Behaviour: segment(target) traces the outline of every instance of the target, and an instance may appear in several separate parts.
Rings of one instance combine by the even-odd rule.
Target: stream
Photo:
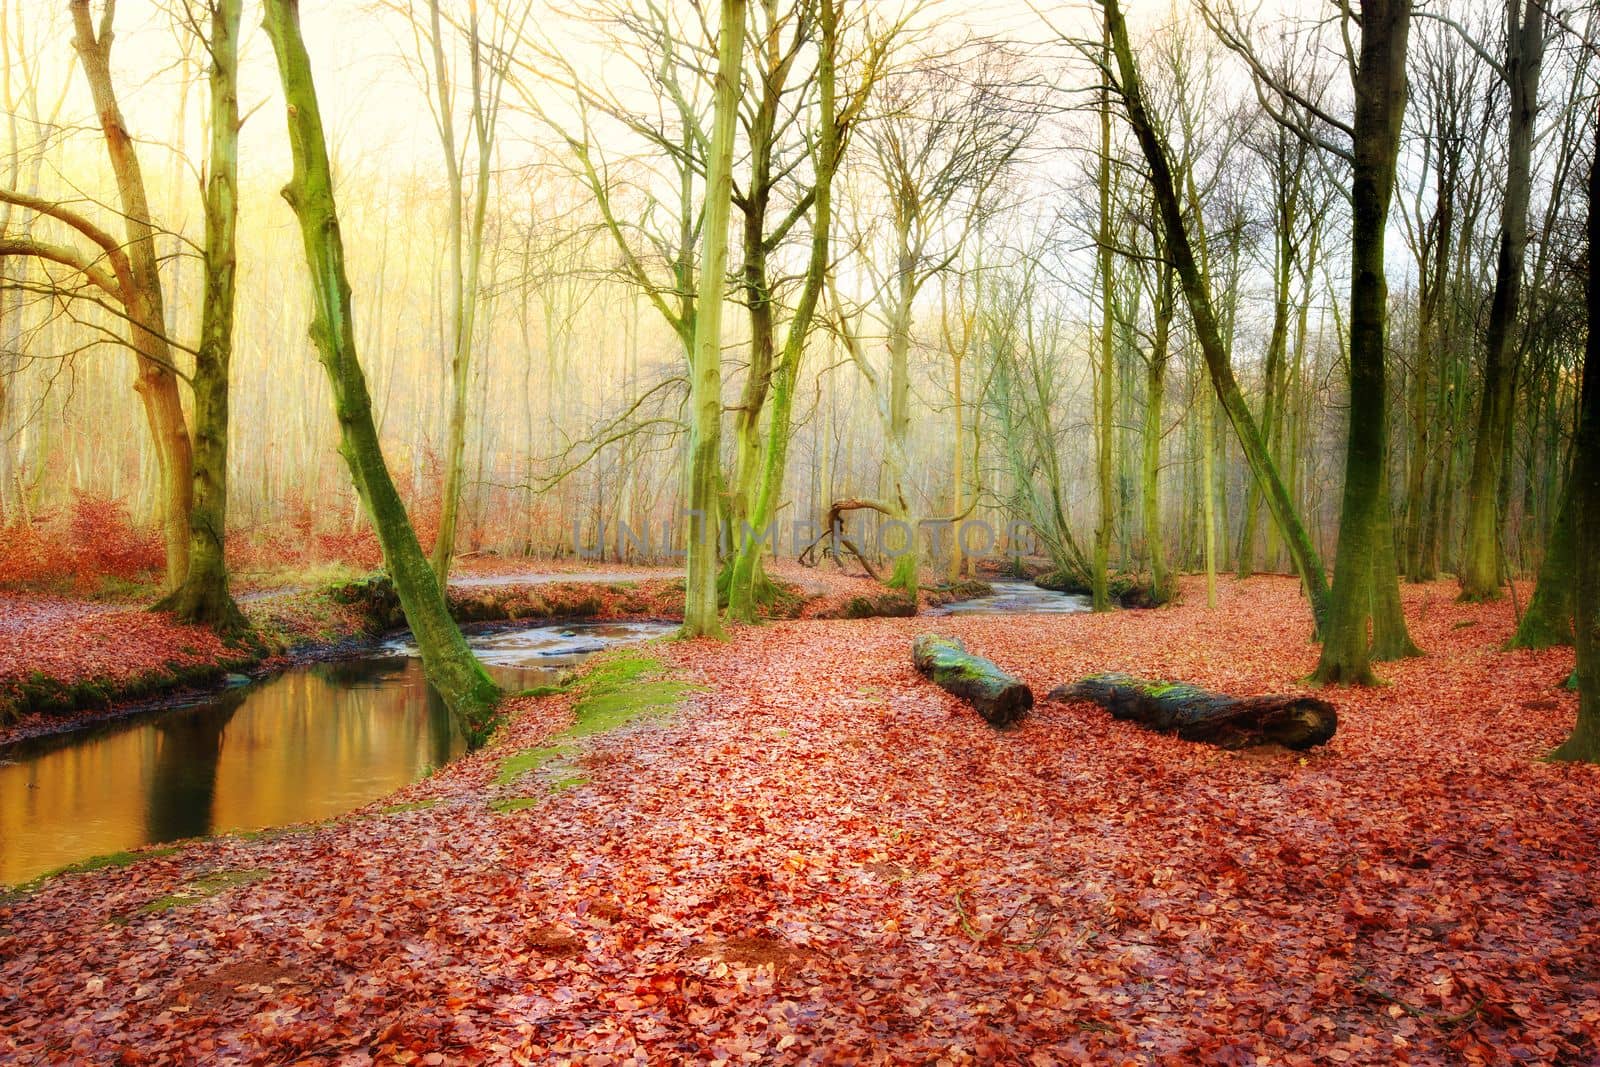
[[[243,686],[205,695],[197,700],[0,747],[0,886],[19,883],[56,868],[107,853],[203,835],[320,820],[341,814],[396,791],[459,755],[465,747],[442,702],[426,683],[413,647],[401,637],[360,658],[304,665]],[[675,628],[665,623],[623,622],[494,629],[468,638],[496,680],[512,691],[552,681],[563,671],[603,648],[656,636]]]
[[[995,579],[989,582],[993,590],[990,595],[954,602],[930,609],[924,614],[941,616],[958,615],[1019,613],[1047,613],[1051,614],[1088,612],[1092,605],[1088,596],[1051,591],[1022,580]]]

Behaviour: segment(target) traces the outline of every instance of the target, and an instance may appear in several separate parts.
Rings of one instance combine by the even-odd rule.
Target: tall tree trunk
[[[1275,462],[1280,458],[1275,448],[1280,436],[1283,369],[1287,353],[1290,289],[1293,261],[1292,232],[1298,196],[1298,183],[1292,174],[1286,173],[1288,165],[1281,152],[1275,163],[1276,236],[1274,270],[1274,311],[1264,370],[1264,390],[1262,432]],[[1258,519],[1261,499],[1260,484],[1253,478],[1248,487],[1236,572],[1239,578],[1249,578],[1255,569]],[[1285,131],[1281,131],[1279,138],[1291,136]]]
[[[1100,153],[1098,178],[1099,208],[1098,265],[1101,319],[1098,342],[1099,362],[1096,373],[1095,425],[1098,502],[1098,522],[1095,530],[1091,584],[1093,611],[1102,612],[1111,608],[1108,585],[1109,553],[1115,522],[1112,463],[1114,387],[1114,349],[1112,333],[1115,318],[1111,208],[1111,108],[1109,88],[1102,87],[1100,104]],[[1109,14],[1103,47],[1103,61],[1109,63],[1110,46]]]
[[[438,0],[429,0],[441,134],[451,203],[446,225],[451,269],[450,342],[451,393],[438,530],[430,561],[441,587],[446,585],[456,544],[463,484],[468,399],[488,197],[492,171],[494,127],[497,121],[497,101],[486,98],[475,4],[470,8],[468,17],[472,134],[477,150],[477,167],[469,232],[464,233],[462,222],[464,182],[456,155],[457,148]]]
[[[1154,604],[1163,604],[1171,599],[1174,590],[1162,534],[1160,500],[1160,451],[1162,431],[1162,411],[1165,393],[1171,319],[1174,300],[1172,270],[1163,265],[1157,267],[1158,274],[1153,343],[1146,371],[1146,397],[1141,438],[1142,451],[1141,462],[1142,508],[1146,546],[1151,572],[1151,599]]]
[[[1392,501],[1386,475],[1380,487],[1373,541],[1371,660],[1386,661],[1422,655],[1410,635],[1405,620],[1399,585],[1399,569]]]
[[[171,611],[182,621],[204,624],[231,636],[249,627],[230,594],[225,552],[228,480],[229,388],[237,260],[238,127],[238,49],[242,0],[211,0],[210,147],[205,193],[204,288],[201,333],[194,369],[194,462],[192,506],[189,516],[189,570],[181,585],[156,607]]]
[[[689,507],[691,513],[683,636],[721,635],[716,584],[719,519],[718,494],[721,429],[721,339],[732,184],[732,163],[741,86],[747,0],[722,0],[718,36],[718,64],[715,79],[713,129],[707,157],[699,293],[691,358],[691,410],[689,456]]]
[[[952,525],[950,557],[945,577],[952,583],[959,580],[964,560],[960,534],[960,523],[964,507],[964,454],[966,434],[962,374],[965,352],[964,348],[952,352],[953,420],[951,506]]]
[[[138,369],[135,387],[140,396],[156,453],[160,477],[167,588],[176,590],[189,570],[190,512],[192,504],[193,451],[182,406],[172,352],[167,340],[164,306],[154,228],[139,160],[117,99],[110,70],[114,5],[107,5],[97,32],[91,17],[88,0],[71,0],[70,9],[74,27],[74,44],[91,90],[116,183],[127,235],[126,249],[134,285],[125,302]]]
[[[356,488],[372,522],[389,573],[418,646],[426,676],[450,708],[471,746],[482,745],[494,728],[500,692],[471,651],[448,612],[443,590],[422,550],[384,460],[367,384],[356,350],[352,304],[326,146],[314,82],[299,26],[298,0],[265,0],[265,25],[274,48],[287,106],[287,123],[294,168],[283,194],[299,219],[311,286],[313,314],[311,334],[332,389],[343,454]]]
[[[1574,590],[1577,574],[1575,531],[1577,508],[1574,498],[1575,484],[1570,474],[1562,493],[1557,517],[1538,576],[1535,591],[1508,647],[1536,649],[1573,644],[1573,630]]]
[[[891,511],[890,518],[901,524],[906,543],[894,560],[887,584],[916,598],[920,581],[920,547],[911,506],[911,462],[909,453],[910,387],[909,359],[913,310],[918,284],[916,276],[916,258],[910,247],[909,219],[902,214],[896,220],[896,291],[889,326],[889,363],[885,457],[890,492],[886,495]]]
[[[1487,328],[1482,402],[1467,492],[1468,507],[1465,548],[1461,565],[1461,599],[1475,602],[1500,597],[1500,499],[1505,440],[1512,416],[1515,372],[1511,340],[1516,328],[1526,246],[1532,146],[1543,45],[1545,0],[1528,0],[1519,20],[1516,0],[1507,0],[1509,36],[1505,76],[1510,92],[1506,184],[1501,219],[1495,281]]]
[[[1588,185],[1587,315],[1588,331],[1581,381],[1578,420],[1570,494],[1575,515],[1574,544],[1593,547],[1600,544],[1600,372],[1600,246],[1600,122],[1597,126]],[[1574,626],[1578,684],[1580,700],[1576,724],[1570,737],[1552,753],[1552,759],[1600,762],[1600,552],[1591,550],[1576,552],[1576,581],[1574,585]]]
[[[1157,200],[1168,249],[1179,275],[1194,327],[1216,394],[1236,433],[1254,476],[1265,485],[1265,499],[1301,576],[1319,629],[1327,612],[1328,588],[1322,562],[1287,492],[1236,381],[1211,300],[1208,282],[1196,263],[1167,154],[1149,118],[1118,0],[1106,0],[1106,17],[1128,117],[1149,166],[1149,180]]]
[[[822,0],[819,10],[820,35],[817,70],[820,116],[816,150],[811,249],[801,293],[787,330],[782,356],[773,373],[767,436],[760,453],[759,481],[750,506],[750,525],[760,531],[773,521],[782,492],[792,429],[793,400],[811,327],[828,271],[832,221],[831,186],[842,152],[842,135],[836,109],[837,0]],[[731,577],[729,615],[734,618],[753,617],[760,563],[761,544],[750,539],[739,543]],[[831,500],[830,480],[825,472],[821,480],[821,495]],[[831,431],[824,435],[823,457],[826,463],[831,445]]]
[[[1432,512],[1426,481],[1430,458],[1430,417],[1428,397],[1434,363],[1434,353],[1453,242],[1454,210],[1459,152],[1441,151],[1436,188],[1435,235],[1431,269],[1424,269],[1420,297],[1415,363],[1412,375],[1409,417],[1411,437],[1408,453],[1405,573],[1411,582],[1430,581],[1436,574],[1427,538]]]
[[[1202,519],[1204,528],[1202,539],[1207,601],[1207,608],[1215,608],[1217,603],[1216,586],[1217,564],[1216,560],[1215,447],[1215,398],[1212,390],[1202,386],[1199,401],[1200,411],[1199,418],[1200,426]]]
[[[758,603],[770,602],[772,589],[761,566],[763,547],[767,542],[762,528],[751,523],[763,475],[762,419],[771,389],[776,348],[773,299],[768,273],[767,218],[771,195],[774,129],[784,84],[777,72],[779,43],[771,0],[762,0],[768,10],[768,34],[758,44],[766,51],[766,64],[760,86],[760,97],[750,125],[750,175],[742,203],[743,283],[751,332],[750,362],[734,417],[735,450],[733,484],[727,500],[734,555],[724,562],[727,585],[728,617],[740,621],[754,621]]]
[[[1349,355],[1350,401],[1345,474],[1332,596],[1321,656],[1313,677],[1321,683],[1372,684],[1368,627],[1375,597],[1375,573],[1385,569],[1384,585],[1392,581],[1393,539],[1387,519],[1385,334],[1387,293],[1384,258],[1384,239],[1392,193],[1406,91],[1405,57],[1411,18],[1410,0],[1371,0],[1364,4],[1359,61],[1355,76],[1352,193],[1352,271]],[[1384,625],[1404,629],[1404,617],[1386,616]],[[1389,604],[1387,587],[1381,603]],[[1390,539],[1380,548],[1379,537]]]

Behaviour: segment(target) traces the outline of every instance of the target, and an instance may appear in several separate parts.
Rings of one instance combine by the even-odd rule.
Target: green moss
[[[438,804],[438,798],[430,798],[423,800],[405,803],[401,803],[385,806],[376,813],[382,815],[389,815],[430,809]]]
[[[262,654],[252,651],[214,662],[189,665],[170,659],[165,666],[124,680],[96,677],[68,683],[39,671],[32,672],[27,678],[9,685],[6,693],[0,695],[0,721],[31,712],[62,714],[89,707],[103,707],[118,701],[142,698],[180,687],[203,686],[215,683],[228,673],[247,669],[259,663]]]
[[[307,832],[335,820],[325,820],[324,822],[286,826],[277,826],[235,831],[226,836],[245,842],[262,841],[271,841],[284,837]]]
[[[592,661],[590,667],[577,682],[578,688],[587,693],[615,689],[625,686],[646,676],[658,673],[662,670],[662,663],[656,658],[628,650],[608,656],[598,657]]]
[[[911,617],[917,614],[917,603],[911,596],[895,591],[873,597],[859,596],[850,599],[839,609],[826,613],[822,617],[854,619],[885,617]]]
[[[549,792],[559,792],[588,783],[588,776],[579,772],[570,758],[577,750],[576,741],[612,730],[642,718],[667,714],[678,707],[685,695],[700,688],[677,679],[659,677],[665,668],[659,659],[628,648],[595,658],[587,672],[562,689],[576,693],[573,726],[549,738],[546,745],[512,753],[502,760],[493,784],[504,788],[537,771],[550,775]],[[522,810],[539,801],[526,796],[503,796],[489,800],[491,809],[501,813]]]
[[[156,914],[181,907],[191,906],[213,898],[234,887],[258,882],[270,876],[271,870],[256,868],[233,870],[217,870],[209,872],[191,881],[183,891],[156,898],[138,908],[138,914]]]
[[[609,691],[580,699],[573,707],[577,722],[562,735],[576,739],[616,729],[644,716],[666,713],[676,708],[684,695],[694,688],[685,683],[667,680],[640,683],[624,690]]]
[[[539,768],[567,750],[568,746],[556,745],[526,750],[515,753],[503,760],[495,780],[496,785],[508,785],[524,775]]]

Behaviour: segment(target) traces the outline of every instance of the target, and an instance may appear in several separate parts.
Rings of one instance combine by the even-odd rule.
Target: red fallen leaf
[[[892,1062],[1588,1062],[1600,1037],[1597,771],[1536,761],[1570,729],[1573,698],[1551,685],[1570,667],[1571,651],[1502,653],[1511,605],[1457,605],[1448,586],[1404,588],[1423,660],[1383,665],[1384,689],[1332,691],[1342,725],[1331,745],[1303,756],[1203,751],[1079,707],[1043,705],[1016,731],[998,735],[911,671],[907,648],[927,619],[798,622],[735,630],[734,641],[668,645],[659,653],[705,690],[671,720],[585,742],[588,781],[506,821],[482,803],[504,751],[468,756],[403,794],[435,805],[257,841],[202,841],[174,857],[60,880],[0,908],[0,1060],[259,1062],[409,1057],[446,1062],[856,1062],[872,1053]],[[1223,582],[1216,612],[1191,581],[1178,608],[1097,616],[940,618],[938,625],[1038,687],[1113,668],[1242,693],[1293,690],[1315,661],[1293,581]],[[293,972],[292,983],[238,985],[192,1010],[155,1010],[241,958]],[[272,870],[199,906],[146,915],[138,909],[214,869]],[[534,748],[568,721],[560,699],[520,704],[506,744]],[[45,612],[39,625],[91,628],[95,619]],[[982,939],[961,928],[956,889]]]

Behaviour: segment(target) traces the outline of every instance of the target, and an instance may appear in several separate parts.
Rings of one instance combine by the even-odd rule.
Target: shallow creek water
[[[953,602],[927,611],[931,615],[955,615],[1021,613],[1072,613],[1089,611],[1091,607],[1090,597],[1051,591],[1025,581],[997,579],[989,582],[993,590],[991,595]]]
[[[16,884],[61,866],[115,851],[202,835],[314,821],[344,813],[404,787],[463,752],[464,745],[441,701],[426,683],[412,647],[402,637],[360,658],[305,665],[200,699],[0,748],[0,885]],[[656,636],[672,628],[668,623],[623,622],[492,630],[468,638],[499,683],[513,690],[540,684],[603,648]]]

